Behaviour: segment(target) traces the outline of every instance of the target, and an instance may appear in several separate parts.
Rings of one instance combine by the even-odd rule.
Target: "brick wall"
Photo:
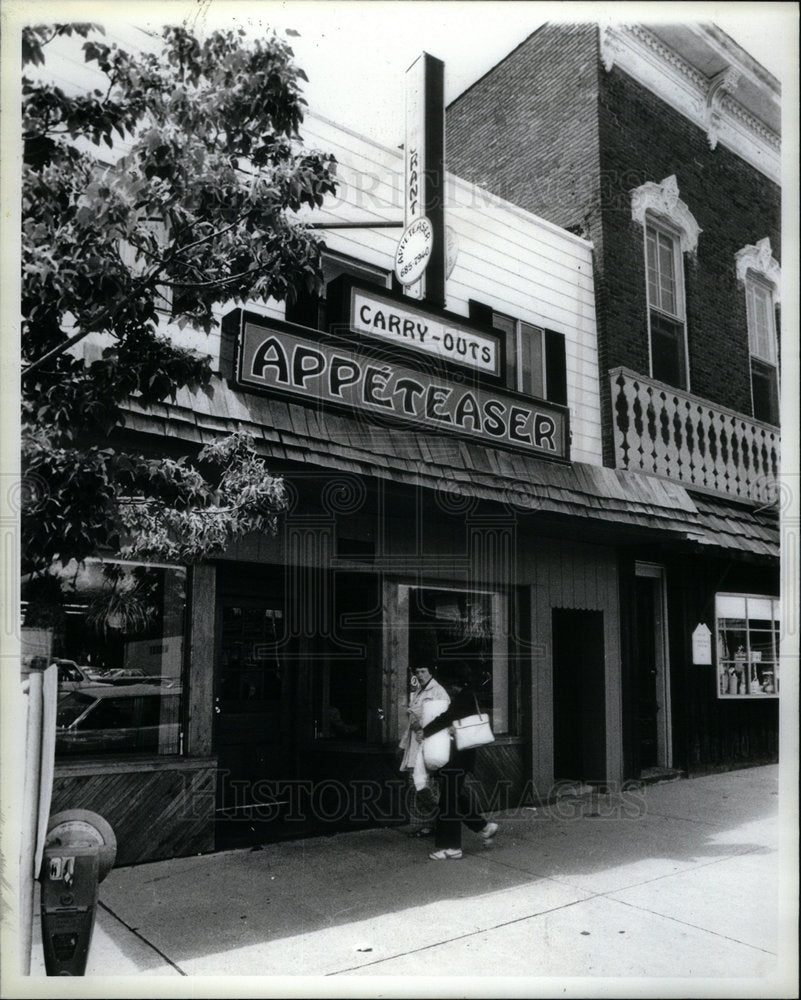
[[[450,105],[447,112],[447,168],[524,208],[566,228],[582,226],[586,212],[597,202],[599,160],[597,121],[598,78],[596,29],[592,25],[562,26],[557,29],[547,24],[531,35],[503,61]]]
[[[646,181],[659,181],[675,173],[682,198],[703,230],[695,257],[684,256],[691,386],[695,394],[746,413],[751,413],[749,362],[744,290],[736,281],[734,253],[768,235],[777,260],[779,256],[780,188],[722,145],[711,151],[705,133],[616,67],[607,73],[600,63],[595,25],[545,25],[448,107],[447,144],[449,168],[531,211],[593,240],[605,458],[611,465],[611,411],[605,372],[621,364],[647,374],[648,354],[643,231],[631,218],[630,191]]]
[[[721,144],[711,151],[705,132],[616,68],[600,75],[599,129],[602,173],[605,183],[603,203],[604,249],[606,258],[608,366],[625,365],[647,372],[645,273],[642,227],[632,221],[629,191],[645,181],[660,181],[674,173],[681,197],[702,229],[695,256],[685,255],[685,284],[691,388],[695,394],[745,413],[751,412],[749,361],[745,296],[735,274],[735,252],[767,235],[779,259],[780,188]]]
[[[599,64],[597,28],[592,24],[554,26],[546,24],[526,39],[522,44],[448,107],[446,123],[446,153],[449,170],[526,209],[592,241],[600,374],[609,369],[603,326],[606,314],[603,275],[603,234],[601,224],[601,174],[598,128]],[[601,377],[601,400],[605,411],[609,411]],[[611,442],[607,416],[602,421]],[[604,455],[611,454],[604,439]]]

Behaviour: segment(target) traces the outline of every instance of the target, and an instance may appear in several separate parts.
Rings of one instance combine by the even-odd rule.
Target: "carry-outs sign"
[[[388,296],[356,287],[350,289],[350,309],[349,324],[352,332],[382,340],[398,348],[423,352],[443,359],[449,362],[498,377],[501,373],[500,342],[497,336],[481,333],[454,319],[444,318],[430,311],[397,302]]]

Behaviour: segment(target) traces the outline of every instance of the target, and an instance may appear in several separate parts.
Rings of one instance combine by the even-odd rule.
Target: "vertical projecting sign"
[[[422,53],[406,72],[406,95],[404,232],[396,256],[396,274],[407,295],[416,299],[423,299],[435,306],[444,307],[446,240],[444,209],[444,63],[426,53]]]

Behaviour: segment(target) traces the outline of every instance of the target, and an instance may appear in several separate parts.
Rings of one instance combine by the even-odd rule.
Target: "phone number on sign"
[[[430,255],[432,247],[428,246],[424,250],[420,252],[410,261],[400,267],[399,273],[400,277],[404,277],[408,274],[422,261]]]

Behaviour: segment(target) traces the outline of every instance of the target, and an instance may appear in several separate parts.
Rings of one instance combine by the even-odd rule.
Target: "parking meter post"
[[[49,818],[41,871],[41,920],[45,967],[48,975],[82,976],[85,970],[94,926],[99,884],[113,868],[116,858],[117,844],[113,829],[103,817],[92,811],[81,809],[70,809],[56,813]]]
[[[98,845],[85,843],[71,845],[54,845],[45,847],[41,878],[41,921],[45,968],[48,976],[82,976],[85,972],[94,926],[100,876]]]

